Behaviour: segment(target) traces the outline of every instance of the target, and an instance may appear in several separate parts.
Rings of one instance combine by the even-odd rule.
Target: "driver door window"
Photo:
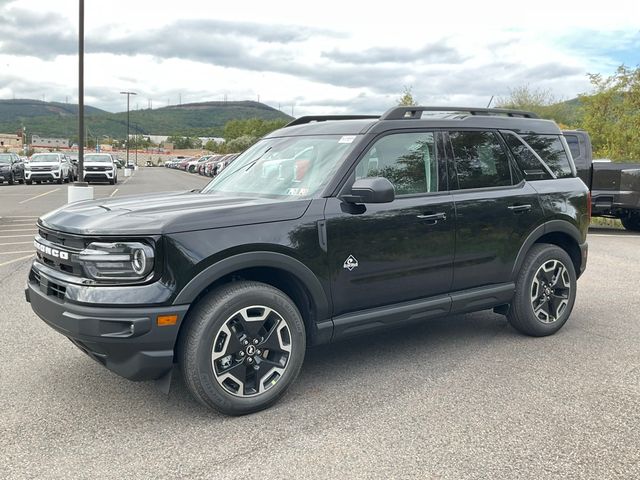
[[[358,163],[355,174],[355,179],[375,177],[385,177],[394,185],[396,195],[404,195],[430,193],[439,191],[439,179],[434,136],[434,132],[423,132],[419,133],[407,133],[387,135],[376,142]]]

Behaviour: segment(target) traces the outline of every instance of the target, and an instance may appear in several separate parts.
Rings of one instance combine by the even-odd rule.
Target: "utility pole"
[[[127,95],[127,126],[126,149],[126,166],[129,167],[129,154],[130,140],[129,136],[130,128],[130,95],[137,95],[137,93],[128,91],[120,92],[120,94]]]

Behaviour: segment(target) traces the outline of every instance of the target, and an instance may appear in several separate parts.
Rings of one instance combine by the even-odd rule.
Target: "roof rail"
[[[519,117],[536,119],[540,116],[532,112],[518,110],[490,108],[456,107],[412,106],[397,106],[386,111],[379,119],[382,120],[420,119],[422,112],[456,112],[467,113],[471,115],[484,115],[488,116],[495,115],[502,115],[512,117]]]
[[[303,116],[296,119],[287,124],[284,128],[292,126],[305,124],[314,122],[318,122],[336,120],[343,120],[366,119],[377,119],[381,117],[377,115],[318,115],[316,116]]]

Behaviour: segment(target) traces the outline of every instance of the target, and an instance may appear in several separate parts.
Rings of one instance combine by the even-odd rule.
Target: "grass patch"
[[[619,219],[615,219],[602,217],[592,217],[591,221],[590,226],[595,227],[600,227],[611,228],[622,229],[624,228],[621,223]]]

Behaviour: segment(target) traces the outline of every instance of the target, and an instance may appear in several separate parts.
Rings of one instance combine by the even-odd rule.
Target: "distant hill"
[[[131,133],[165,135],[221,136],[225,123],[234,119],[259,118],[267,120],[276,119],[290,119],[291,117],[267,105],[253,101],[240,101],[236,102],[205,102],[176,105],[156,109],[130,110]],[[28,134],[72,138],[77,136],[77,105],[33,100],[0,100],[0,133],[13,133],[24,125],[27,129]],[[90,136],[95,137],[108,136],[122,138],[126,137],[126,112],[112,113],[85,105],[85,122]]]

